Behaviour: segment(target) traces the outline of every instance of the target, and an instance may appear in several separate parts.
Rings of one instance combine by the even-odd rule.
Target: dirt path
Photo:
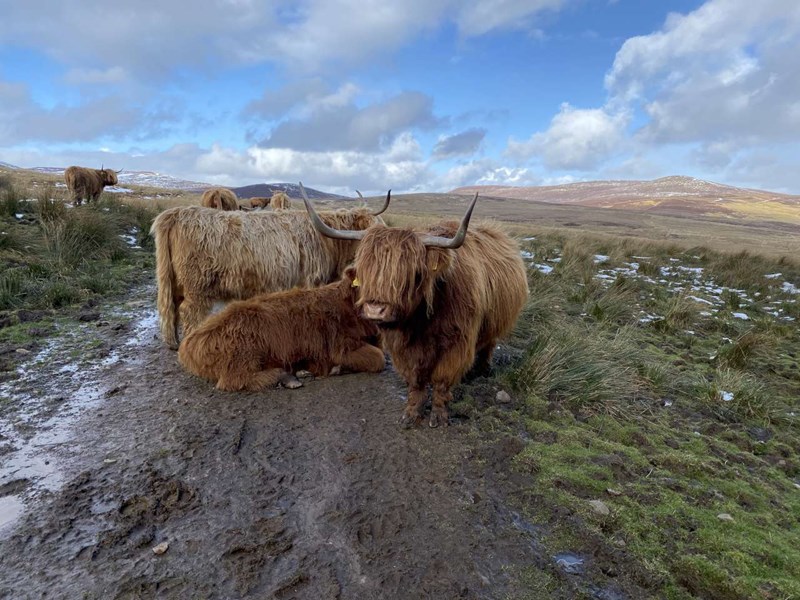
[[[533,528],[523,523],[507,503],[513,488],[507,476],[509,459],[520,449],[511,438],[488,440],[477,435],[467,422],[442,430],[402,430],[396,423],[404,402],[402,382],[390,368],[379,376],[350,375],[307,382],[305,388],[254,394],[225,394],[182,372],[173,354],[155,339],[156,324],[147,289],[130,308],[140,316],[128,328],[89,324],[105,340],[100,359],[80,377],[62,356],[57,343],[51,345],[44,364],[4,390],[27,400],[33,426],[21,435],[18,415],[15,441],[6,430],[7,451],[0,458],[0,495],[8,524],[0,530],[0,598],[100,598],[525,598],[519,576],[533,569],[551,569],[552,559],[540,551]],[[164,541],[170,547],[157,557],[151,549]],[[54,393],[61,399],[51,408]]]

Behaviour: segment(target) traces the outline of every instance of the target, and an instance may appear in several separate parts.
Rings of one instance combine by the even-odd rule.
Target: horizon
[[[199,14],[186,3],[170,0],[142,9],[140,3],[123,2],[111,8],[89,0],[81,0],[68,8],[35,2],[5,6],[0,53],[0,161],[24,168],[78,165],[154,172],[190,181],[231,187],[302,180],[311,188],[348,196],[356,187],[366,194],[440,192],[471,185],[545,186],[594,181],[645,181],[680,175],[735,187],[799,194],[800,74],[792,63],[800,46],[800,5],[790,0],[766,0],[754,6],[741,0],[677,0],[643,5],[627,0],[493,0],[477,5],[446,0],[365,5],[347,0],[310,0],[298,4],[218,1]],[[102,18],[87,20],[80,15],[99,12]]]

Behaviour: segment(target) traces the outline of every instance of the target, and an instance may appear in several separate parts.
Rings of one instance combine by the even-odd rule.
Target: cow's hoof
[[[299,381],[295,376],[287,374],[280,378],[280,384],[284,387],[288,389],[296,389],[303,386],[302,382]]]
[[[307,370],[300,370],[295,373],[296,378],[309,378],[313,377],[313,373]]]
[[[335,365],[337,366],[332,367],[329,373],[330,376],[337,376],[341,374],[341,366],[339,365]]]
[[[447,413],[439,414],[435,412],[431,412],[429,423],[429,427],[434,428],[441,426],[446,428],[449,424],[449,421]]]
[[[408,429],[417,425],[421,422],[422,418],[421,415],[404,413],[400,418],[399,423],[403,428]]]

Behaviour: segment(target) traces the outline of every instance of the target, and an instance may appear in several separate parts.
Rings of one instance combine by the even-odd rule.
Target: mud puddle
[[[19,379],[15,388],[22,406],[9,430],[14,450],[1,457],[0,522],[8,521],[0,536],[0,597],[7,598],[425,598],[570,598],[588,585],[575,583],[578,574],[565,574],[539,542],[541,528],[522,519],[511,498],[531,482],[511,473],[511,461],[523,443],[512,438],[485,439],[463,418],[447,429],[402,429],[396,424],[404,403],[404,387],[391,369],[377,376],[352,375],[307,381],[304,388],[253,393],[222,393],[180,370],[175,355],[154,338],[153,290],[138,291],[131,325],[100,327],[102,343],[91,364],[73,370],[54,340],[50,360],[39,360],[36,381]],[[45,398],[55,394],[65,398],[55,410]]]

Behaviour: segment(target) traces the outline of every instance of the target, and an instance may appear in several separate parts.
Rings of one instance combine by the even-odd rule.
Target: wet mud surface
[[[513,437],[489,438],[458,418],[449,429],[401,429],[397,423],[404,404],[404,385],[390,367],[380,375],[350,375],[306,381],[304,388],[256,393],[224,393],[181,371],[175,355],[158,341],[150,288],[130,307],[135,316],[126,327],[90,323],[76,335],[101,337],[95,359],[75,370],[56,340],[30,359],[22,377],[4,384],[3,394],[23,407],[13,414],[7,412],[0,447],[0,598],[501,598],[574,597],[579,588],[598,598],[626,597],[583,580],[584,566],[578,558],[561,556],[561,564],[542,550],[537,527],[521,518],[514,498],[529,483],[511,469],[510,460],[524,445]],[[540,589],[537,576],[551,584]]]

